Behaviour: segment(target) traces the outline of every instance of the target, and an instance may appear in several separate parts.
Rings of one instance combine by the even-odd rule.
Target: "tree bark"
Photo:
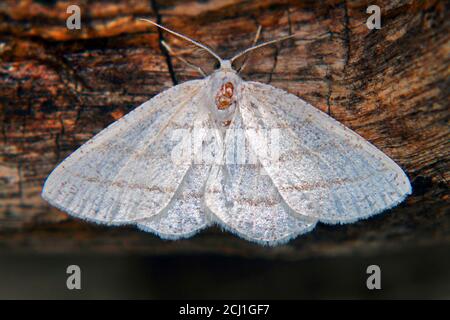
[[[251,1],[227,0],[193,1],[46,1],[17,0],[0,3],[0,252],[130,252],[150,254],[189,253],[212,253],[251,256],[297,258],[358,252],[367,254],[409,246],[450,243],[449,191],[449,80],[450,28],[449,9],[445,1],[295,1]],[[160,41],[164,39],[198,66],[210,64],[208,57],[181,40],[174,38],[142,21],[138,17],[150,18],[208,45],[222,57],[229,57],[251,45],[257,26],[262,25],[262,41],[297,32],[297,37],[253,54],[243,77],[282,88],[304,99],[352,129],[383,151],[403,168],[412,182],[414,194],[398,207],[376,217],[350,225],[338,226],[319,225],[314,231],[277,248],[261,247],[211,227],[190,239],[172,242],[128,227],[103,227],[74,219],[47,204],[40,196],[44,180],[56,165],[96,133],[157,93],[173,85],[200,76],[165,51]],[[381,7],[381,30],[370,30],[366,25],[366,8],[373,3]],[[71,3],[81,6],[81,30],[68,30],[66,9]]]

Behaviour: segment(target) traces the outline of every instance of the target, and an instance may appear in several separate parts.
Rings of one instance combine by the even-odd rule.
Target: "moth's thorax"
[[[240,86],[242,81],[235,71],[230,68],[222,68],[214,72],[210,77],[210,85],[208,89],[210,92],[209,96],[211,97],[208,106],[210,111],[218,126],[225,128],[229,126],[236,110],[236,106],[239,99]]]
[[[216,93],[215,100],[215,102],[217,109],[221,110],[225,110],[229,108],[233,102],[234,96],[234,86],[232,82],[225,82]]]

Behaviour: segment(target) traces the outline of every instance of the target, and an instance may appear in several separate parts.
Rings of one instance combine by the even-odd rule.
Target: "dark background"
[[[416,248],[367,257],[357,255],[328,258],[318,258],[296,261],[239,258],[214,255],[174,255],[154,257],[138,256],[92,256],[66,255],[50,256],[46,255],[1,256],[0,272],[2,276],[0,290],[0,299],[183,299],[380,299],[450,299],[450,271],[449,245],[430,248]],[[82,275],[81,290],[67,290],[66,285],[66,267],[72,264],[80,265]],[[376,263],[381,269],[381,290],[368,290],[366,286],[366,267]]]

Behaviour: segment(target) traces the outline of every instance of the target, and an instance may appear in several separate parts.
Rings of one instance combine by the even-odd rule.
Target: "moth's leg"
[[[261,31],[263,26],[259,25],[254,39],[252,45],[253,46],[255,46],[260,36]],[[242,72],[242,71],[245,67],[249,59],[250,54],[248,54],[244,59],[244,61],[242,65],[238,71],[238,73]]]
[[[184,63],[189,67],[194,69],[205,77],[206,77],[206,74],[201,67],[192,64],[179,55],[175,54],[171,47],[163,40],[161,42],[162,44],[173,57],[177,58]]]

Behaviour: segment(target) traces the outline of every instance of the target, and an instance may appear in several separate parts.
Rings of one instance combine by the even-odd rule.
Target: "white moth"
[[[224,60],[205,46],[153,22],[147,21],[208,51],[220,62],[220,68],[202,80],[192,80],[173,87],[159,94],[109,126],[83,145],[60,164],[48,177],[41,196],[54,206],[74,216],[94,222],[110,225],[130,224],[168,239],[186,238],[214,223],[248,240],[267,245],[278,245],[313,229],[317,222],[336,224],[350,223],[377,214],[398,204],[411,192],[410,182],[404,172],[396,163],[367,141],[332,118],[295,96],[266,84],[243,81],[231,65],[235,60],[252,50],[287,38],[266,42],[248,49],[229,60]]]

